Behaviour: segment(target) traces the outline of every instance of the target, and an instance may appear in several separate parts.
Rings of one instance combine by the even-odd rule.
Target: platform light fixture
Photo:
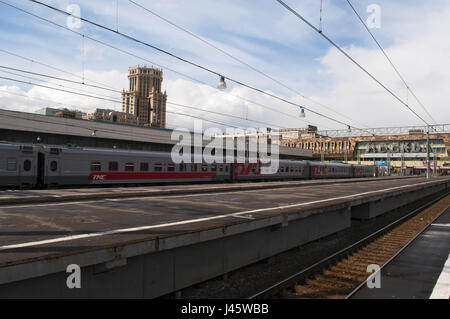
[[[305,118],[306,116],[304,108],[301,108],[301,112],[299,116],[301,118]]]
[[[351,133],[352,132],[350,124],[349,126],[348,124],[347,133]]]
[[[224,76],[220,76],[220,78],[218,86],[219,89],[226,89],[227,87],[225,80],[225,77]]]

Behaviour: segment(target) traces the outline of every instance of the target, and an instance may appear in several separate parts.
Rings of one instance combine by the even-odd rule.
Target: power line
[[[419,115],[407,104],[400,98],[388,88],[383,84],[369,72],[360,64],[355,60],[346,52],[323,33],[297,12],[281,0],[274,0],[278,2],[289,11],[315,31],[319,34],[337,49],[356,65],[365,73],[383,88],[402,104],[405,106],[414,114],[425,123],[429,125],[427,121],[426,121]],[[35,2],[37,1],[29,0]]]
[[[405,80],[396,67],[379,42],[375,37],[368,27],[364,22],[359,14],[350,1],[351,0],[346,0],[349,5],[358,18],[377,45],[391,65],[399,77],[405,85],[407,89],[414,97],[419,104],[427,114],[433,121],[436,125],[437,123],[435,120],[428,111],[423,104],[417,97],[406,82]]]
[[[122,103],[122,101],[109,99],[82,93],[52,87],[48,86],[20,80],[0,76],[0,79],[8,80],[10,81],[22,83],[30,85],[32,85],[45,88],[59,91],[78,95],[87,97],[92,98],[118,103]]]
[[[122,49],[105,42],[88,36],[71,29],[47,19],[15,6],[0,0],[0,2],[17,10],[58,27],[71,32],[78,35],[105,46],[118,51],[124,54],[137,58],[155,65],[187,78],[193,81],[210,87],[214,89],[223,94],[226,94],[242,100],[248,103],[250,103],[297,120],[301,120],[311,125],[315,124],[304,120],[287,113],[278,110],[265,105],[231,93],[224,91],[218,89],[218,88],[198,79],[192,77],[188,75],[165,66],[161,65],[143,57],[137,55],[133,53]],[[68,72],[64,71],[60,69],[54,68],[50,66],[43,63],[38,63],[50,68],[55,69],[68,74],[75,74]],[[35,63],[37,61],[30,59],[5,51],[6,53],[17,56]],[[83,77],[77,76],[81,79]],[[326,126],[322,125],[323,127],[327,128]]]
[[[52,79],[56,79],[56,80],[68,82],[81,85],[88,86],[94,88],[105,90],[117,93],[122,93],[122,91],[108,88],[95,85],[91,85],[86,83],[62,78],[49,75],[41,73],[32,72],[21,69],[14,68],[0,65],[0,68],[16,71],[25,73],[35,75]]]
[[[148,135],[144,135],[129,133],[121,131],[110,129],[102,129],[97,127],[93,128],[89,128],[81,125],[77,125],[66,123],[63,126],[72,127],[89,130],[87,131],[91,132],[104,132],[109,133],[120,134],[126,136],[135,137],[148,138]],[[35,119],[33,119],[33,121],[42,123],[51,124],[55,124],[55,122]],[[23,117],[11,115],[9,114],[4,114],[4,116],[12,118],[24,119]],[[192,117],[194,116],[191,116],[187,114],[180,113],[170,112],[179,115],[188,117]],[[65,131],[59,131],[59,133],[67,134],[67,132]],[[228,124],[223,124],[219,122],[215,124],[225,125],[226,126]],[[35,127],[27,127],[25,128],[35,129]],[[193,118],[195,118],[203,120],[205,119],[195,117]],[[211,122],[213,121],[205,120],[206,122]],[[100,121],[98,122],[102,122],[109,123],[105,121]],[[234,126],[236,127],[233,128],[237,128],[241,129],[242,128]],[[87,121],[85,122],[92,123],[91,121]],[[139,128],[143,128],[145,127],[141,127]],[[28,120],[30,119],[25,119]]]
[[[179,30],[191,36],[209,46],[238,62],[252,70],[276,83],[294,93],[299,95],[304,99],[316,104],[330,111],[361,125],[367,126],[331,108],[308,97],[307,97],[297,90],[288,86],[282,82],[262,71],[253,66],[239,58],[224,50],[194,33],[163,17],[155,12],[140,4],[132,0],[127,0],[131,3],[147,12],[152,15],[160,19],[174,27]],[[322,11],[322,3],[321,5],[321,13]]]
[[[93,98],[110,101],[117,103],[122,103],[122,101],[105,99],[97,96],[89,95],[67,90],[63,89],[56,88],[44,85],[19,80],[0,76],[0,79],[2,79],[22,83],[30,85],[33,85],[45,88],[59,91],[72,94],[84,96]],[[271,124],[250,119],[248,119],[218,112],[216,112],[194,107],[172,102],[167,102],[167,104],[187,108],[219,115],[243,120],[250,122],[257,123],[262,123],[266,125],[274,126],[278,127],[278,125]],[[227,124],[222,122],[212,121],[207,120],[204,118],[200,118],[193,116],[191,117],[196,118],[204,120],[205,121],[221,125],[229,126],[239,128],[231,124]],[[166,111],[166,113],[171,113],[181,115],[186,115],[188,114],[174,113],[170,111]],[[2,72],[7,72],[6,70]],[[5,92],[8,93],[10,92]]]
[[[70,107],[74,110],[77,110],[77,106],[72,105],[65,103],[58,102],[50,100],[43,99],[29,96],[25,94],[20,94],[15,92],[11,92],[6,90],[0,90],[0,93],[3,93],[2,92],[9,95],[14,95],[23,97],[29,99],[33,100],[47,103],[51,103],[62,106]]]
[[[172,102],[167,102],[167,104],[196,110],[209,113],[216,114],[223,116],[231,117],[234,118],[251,122],[258,123],[271,126],[278,126],[271,123],[263,122],[246,118],[236,116],[222,113],[208,110],[203,109],[194,107]]]
[[[83,79],[83,77],[71,72],[66,71],[44,63],[33,59],[28,58],[12,52],[8,51],[4,49],[0,49],[0,51],[9,55],[20,58],[39,65],[70,75],[74,76],[78,78]],[[0,3],[10,6],[16,9],[29,14],[28,12],[17,7],[11,5],[2,1],[0,1]],[[84,79],[90,81],[90,82],[105,86],[110,86],[103,83],[88,79],[85,76]]]
[[[264,91],[261,89],[254,87],[235,79],[225,76],[218,72],[183,58],[176,55],[168,51],[155,46],[146,42],[133,37],[100,24],[81,17],[79,17],[65,11],[39,1],[33,0],[29,0],[29,1],[46,7],[52,10],[57,12],[80,20],[102,29],[116,34],[127,39],[143,45],[170,56],[183,62],[194,66],[219,77],[223,77],[233,83],[243,86],[260,93],[294,106],[302,108],[310,112],[335,122],[346,126],[351,127],[358,128],[310,109],[304,106],[297,104],[275,95]]]
[[[61,84],[51,83],[47,83],[50,85],[58,86],[64,88],[71,88],[69,89],[75,90],[86,93],[109,99],[114,99],[114,97],[109,96],[92,92],[77,88],[71,87],[67,87]],[[0,72],[9,74],[17,76],[24,78],[33,80],[37,81],[41,81],[41,79],[36,78],[28,76],[13,72],[2,70],[0,70]],[[120,103],[122,103],[121,100]]]
[[[230,126],[236,128],[242,128],[230,124],[211,120],[200,117],[190,114],[181,113],[177,112],[167,111],[165,112],[168,113],[175,114],[185,116],[192,118],[203,120],[207,122],[213,123],[225,126]],[[4,79],[17,82],[25,83],[25,84],[41,86],[41,85],[36,84],[29,82],[28,83],[24,81],[2,77],[0,75],[0,79]],[[80,93],[67,91],[65,90],[43,86],[44,87],[56,90],[79,95],[85,95]],[[76,126],[74,127],[78,127],[80,126]],[[97,98],[99,97],[94,97]],[[51,122],[46,122],[49,123]]]
[[[30,72],[25,70],[8,67],[0,65],[0,68],[8,69],[9,70],[13,70],[26,73],[50,78],[77,84],[90,86],[94,88],[100,88],[114,92],[118,93],[122,93],[121,91],[95,86],[90,85],[79,82],[66,79],[43,74],[41,73]],[[271,124],[264,122],[253,120],[246,118],[236,116],[212,111],[202,109],[175,103],[173,102],[166,102],[169,104],[183,107],[202,111],[214,114],[218,114],[224,116],[245,120],[246,121],[268,125],[279,126],[277,125]],[[35,78],[20,75],[20,74],[0,70],[0,72],[3,72],[35,80],[40,80]],[[73,89],[75,88],[70,88]]]

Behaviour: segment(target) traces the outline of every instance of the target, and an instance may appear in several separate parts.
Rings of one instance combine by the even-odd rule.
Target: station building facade
[[[411,130],[405,134],[365,136],[351,136],[350,132],[345,136],[337,136],[333,137],[321,135],[313,126],[306,129],[299,129],[281,130],[279,142],[281,146],[312,150],[314,159],[329,161],[335,161],[353,163],[359,163],[368,165],[389,166],[395,169],[406,168],[411,168],[424,169],[427,165],[427,135],[424,130]],[[450,170],[450,132],[436,132],[432,131],[429,135],[430,153],[430,165],[432,169]]]

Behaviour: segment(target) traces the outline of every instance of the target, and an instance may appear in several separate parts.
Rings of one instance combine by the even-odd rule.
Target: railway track
[[[433,200],[418,208],[391,224],[313,265],[298,272],[249,297],[249,299],[264,298],[305,299],[344,299],[349,298],[362,287],[366,284],[366,280],[371,274],[367,272],[367,266],[372,265],[378,265],[382,268],[403,250],[450,206],[450,197],[448,193]]]

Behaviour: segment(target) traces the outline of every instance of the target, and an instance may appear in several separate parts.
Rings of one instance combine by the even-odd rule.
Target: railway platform
[[[4,205],[30,203],[40,203],[59,202],[73,200],[83,200],[109,198],[116,198],[139,197],[170,195],[178,195],[226,191],[234,191],[259,190],[282,187],[287,188],[291,187],[323,185],[338,183],[368,182],[399,179],[418,178],[413,176],[404,177],[394,176],[389,177],[334,179],[326,179],[285,181],[263,182],[246,182],[230,184],[218,183],[191,184],[177,185],[158,185],[135,187],[122,187],[104,186],[82,187],[43,189],[22,190],[18,189],[4,190],[0,190],[0,206]]]
[[[422,178],[339,181],[319,181],[312,184],[291,185],[287,187],[268,186],[259,182],[260,188],[232,189],[243,185],[220,185],[225,188],[202,192],[135,196],[132,192],[126,197],[115,198],[67,199],[59,202],[17,202],[0,205],[0,298],[28,297],[87,298],[153,298],[177,291],[200,282],[216,277],[277,254],[338,232],[351,226],[353,219],[371,219],[395,209],[438,194],[447,193],[450,188],[450,177],[439,177],[429,180]],[[81,266],[82,289],[68,289],[66,285],[68,265]],[[114,188],[102,192],[120,193]],[[211,188],[211,184],[197,187]]]
[[[450,299],[450,207],[439,217],[405,249],[384,267],[381,270],[381,288],[371,288],[364,286],[352,296],[352,299]]]

